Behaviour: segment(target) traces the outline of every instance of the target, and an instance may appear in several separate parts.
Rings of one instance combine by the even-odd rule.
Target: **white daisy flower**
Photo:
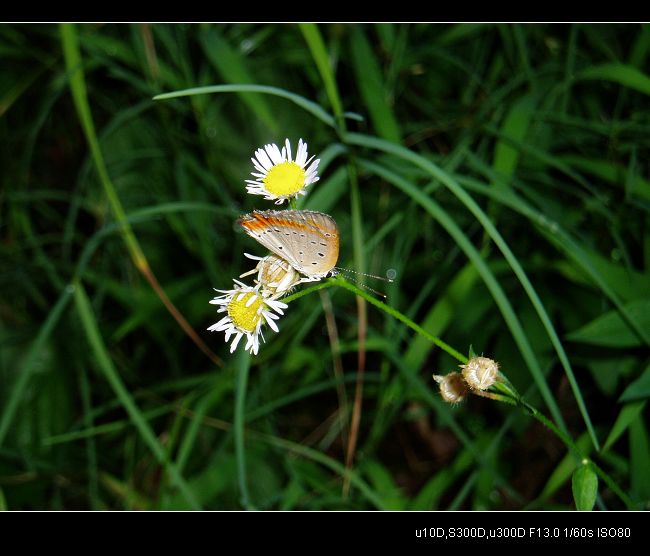
[[[259,261],[255,268],[239,276],[241,278],[257,272],[258,276],[254,283],[260,288],[263,296],[276,299],[290,291],[296,285],[304,281],[300,274],[285,260],[272,253],[264,257],[258,257],[247,253],[243,253],[247,258]]]
[[[225,331],[225,339],[227,343],[232,335],[235,335],[230,348],[232,354],[243,336],[247,336],[246,350],[253,354],[258,354],[260,336],[264,339],[261,331],[262,323],[266,322],[271,329],[278,333],[278,327],[275,322],[288,306],[284,303],[262,296],[257,288],[252,288],[235,279],[235,288],[231,290],[214,290],[224,294],[213,299],[209,303],[220,306],[218,313],[226,312],[227,314],[220,320],[208,328],[209,331]]]
[[[255,152],[255,157],[251,158],[256,171],[251,173],[256,179],[252,180],[246,180],[248,193],[262,195],[268,200],[274,200],[276,204],[281,204],[287,199],[304,195],[306,186],[319,180],[317,169],[320,160],[316,159],[312,163],[313,156],[308,159],[307,144],[300,139],[299,141],[295,160],[292,160],[292,154],[289,139],[285,139],[285,146],[280,150],[276,144],[268,144]]]

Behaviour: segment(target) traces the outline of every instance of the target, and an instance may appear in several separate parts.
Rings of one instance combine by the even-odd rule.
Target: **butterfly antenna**
[[[382,277],[377,275],[356,271],[351,269],[336,267],[336,270],[342,273],[347,274],[353,274],[372,278],[385,281],[392,283],[395,279],[388,277]]]
[[[361,288],[362,288],[371,292],[379,296],[385,300],[387,299],[387,294],[384,293],[374,289],[362,283],[358,284]]]

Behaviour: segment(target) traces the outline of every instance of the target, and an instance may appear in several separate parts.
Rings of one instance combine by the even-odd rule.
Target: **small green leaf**
[[[618,400],[624,402],[641,399],[648,398],[650,397],[650,364],[649,364],[639,378],[638,378],[628,386]]]
[[[629,348],[642,345],[642,341],[623,319],[618,311],[610,311],[571,333],[567,335],[568,339],[589,344],[611,347]],[[644,331],[650,332],[650,300],[638,300],[625,305],[630,316],[638,325]]]
[[[578,468],[574,473],[572,479],[572,487],[574,499],[577,510],[582,511],[591,511],[595,503],[598,490],[598,479],[591,463],[587,462]]]
[[[631,422],[635,420],[637,416],[641,414],[646,405],[646,401],[638,401],[626,404],[620,412],[608,436],[603,448],[603,452],[606,452],[628,428]]]

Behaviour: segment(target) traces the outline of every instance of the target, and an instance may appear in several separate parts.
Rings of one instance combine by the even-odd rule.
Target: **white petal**
[[[288,308],[288,304],[285,303],[278,300],[275,300],[271,303],[273,303],[272,307],[277,311],[275,312],[281,312],[281,309],[285,309]]]
[[[292,161],[292,156],[290,143],[288,137],[286,140],[285,138],[286,158],[284,158],[288,161]]]
[[[315,159],[307,169],[305,174],[309,174],[316,171],[318,167],[320,160],[321,159]]]
[[[262,166],[264,170],[269,170],[273,167],[273,163],[265,151],[261,149],[258,149],[255,154],[259,162]]]
[[[243,335],[243,333],[239,332],[238,332],[236,336],[231,345],[230,352],[231,353],[233,353],[237,346]]]
[[[264,311],[263,315],[269,327],[277,333],[279,332],[279,329],[277,325],[272,318],[269,318],[269,313],[265,312]]]
[[[226,327],[222,326],[226,323],[229,323],[230,317],[227,315],[214,324],[209,327],[208,330],[213,331],[219,331]]]
[[[265,149],[268,156],[273,163],[273,165],[277,165],[284,161],[284,158],[279,148],[275,144],[265,145]]]
[[[215,291],[226,294],[230,294],[234,292],[234,290],[221,290],[213,288]],[[221,297],[225,297],[223,296],[218,296]]]
[[[264,167],[259,161],[254,158],[250,158],[253,163],[255,170],[264,175],[266,175],[267,171]]]
[[[306,160],[307,152],[307,144],[300,138],[299,140],[297,153],[295,162],[303,168]]]

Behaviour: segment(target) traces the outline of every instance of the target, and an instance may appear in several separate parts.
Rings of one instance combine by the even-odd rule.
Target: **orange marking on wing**
[[[247,230],[258,231],[269,226],[265,221],[254,216],[253,218],[249,217],[242,218],[239,222],[242,227]]]

